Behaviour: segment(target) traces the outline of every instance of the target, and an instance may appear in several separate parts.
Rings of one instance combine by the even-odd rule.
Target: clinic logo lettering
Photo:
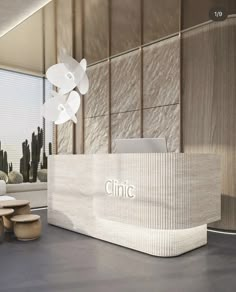
[[[129,181],[119,182],[118,180],[114,179],[110,179],[105,182],[105,192],[107,196],[118,197],[120,198],[133,199],[135,198],[135,186],[132,185],[127,182]]]

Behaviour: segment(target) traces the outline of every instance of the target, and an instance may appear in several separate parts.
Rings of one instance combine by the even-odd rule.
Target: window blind
[[[51,85],[47,80],[43,83],[43,78],[0,69],[0,140],[3,148],[8,154],[8,163],[13,162],[13,169],[19,171],[20,159],[22,156],[22,144],[27,138],[30,144],[32,132],[37,132],[37,127],[43,127],[43,119],[41,115],[41,108],[43,101],[43,87],[45,84],[45,96],[49,96],[49,92],[51,89]],[[46,151],[48,154],[48,143],[53,141],[53,130],[52,123],[46,122],[45,125],[45,146]]]

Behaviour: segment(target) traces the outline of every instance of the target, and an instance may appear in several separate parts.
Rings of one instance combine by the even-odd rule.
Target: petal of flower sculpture
[[[76,87],[78,88],[79,92],[83,95],[87,93],[89,89],[89,82],[88,77],[86,73],[87,67],[87,63],[86,59],[82,59],[80,63],[71,57],[65,54],[62,54],[61,59],[62,63],[56,64],[52,66],[47,70],[46,75],[48,79],[52,84],[58,88],[58,93],[53,93],[54,97],[46,102],[43,106],[42,111],[43,116],[47,119],[55,122],[55,124],[60,124],[64,123],[69,120],[73,120],[75,123],[77,122],[76,113],[79,109],[80,105],[80,97],[79,93],[72,90]]]

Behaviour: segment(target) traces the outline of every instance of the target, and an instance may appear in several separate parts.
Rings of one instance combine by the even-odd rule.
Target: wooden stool
[[[1,240],[4,234],[4,230],[3,219],[2,217],[4,216],[8,216],[14,213],[14,209],[0,209],[0,238]]]
[[[4,226],[6,229],[6,231],[11,232],[13,231],[13,224],[11,221],[11,217],[17,215],[31,214],[29,203],[31,203],[27,200],[10,200],[8,201],[4,201],[0,202],[0,206],[5,209],[6,208],[10,208],[14,209],[14,213],[3,217]]]
[[[40,237],[41,233],[41,228],[42,230],[40,216],[35,214],[30,214],[26,215],[20,215],[14,216],[10,219],[14,222],[14,232],[17,239],[23,241],[27,241],[34,240]]]

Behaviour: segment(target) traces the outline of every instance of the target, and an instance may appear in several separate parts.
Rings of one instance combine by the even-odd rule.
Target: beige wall
[[[81,5],[81,1],[75,1],[76,11],[82,11],[82,27],[75,25],[75,40],[79,35],[81,45],[75,47],[75,56],[84,56],[89,62],[88,74],[91,86],[89,92],[83,98],[84,105],[83,110],[79,115],[82,122],[76,126],[76,153],[101,153],[116,152],[114,140],[118,138],[153,137],[166,137],[169,151],[176,152],[180,151],[180,59],[180,40],[179,35],[180,0],[139,1],[135,0],[126,0],[122,1],[116,0],[86,0]]]
[[[48,67],[56,62],[55,55],[56,57],[55,44],[55,28],[54,7],[55,3],[51,2],[42,9],[41,9],[22,23],[2,37],[0,39],[0,68],[6,68],[16,70],[14,71],[26,72],[38,75],[44,74],[44,65],[46,70]],[[44,26],[45,28],[45,38],[44,35]]]
[[[71,48],[74,56],[79,61],[82,57],[86,58],[89,64],[88,73],[91,87],[88,94],[84,96],[81,109],[78,115],[79,123],[74,127],[69,123],[57,128],[58,142],[58,153],[106,153],[115,151],[114,140],[118,138],[149,137],[166,137],[169,151],[180,152],[180,59],[180,40],[179,36],[180,0],[160,0],[156,1],[148,0],[80,0],[68,1],[67,6],[63,0],[57,0],[57,51],[59,56],[61,50]]]
[[[83,103],[78,116],[80,122],[74,127],[70,127],[60,135],[61,152],[66,154],[68,145],[74,145],[72,153],[106,153],[115,151],[114,142],[115,138],[152,137],[166,136],[167,140],[168,150],[175,152],[183,150],[191,152],[202,151],[207,143],[207,151],[221,153],[224,157],[224,180],[222,216],[223,220],[214,226],[218,228],[231,229],[236,229],[235,217],[236,211],[235,196],[235,130],[235,93],[233,81],[235,68],[234,63],[228,56],[232,56],[235,49],[234,30],[236,25],[232,24],[228,29],[220,27],[217,32],[209,34],[206,28],[199,28],[199,33],[182,32],[181,28],[190,28],[195,25],[209,20],[209,10],[215,1],[210,0],[74,0],[71,26],[73,35],[72,41],[73,55],[79,60],[83,57],[87,58],[89,65],[88,72],[90,83],[90,90],[83,98]],[[215,0],[218,4],[225,6],[230,14],[236,13],[236,2],[231,0]],[[206,110],[205,105],[214,109],[201,117],[200,110]],[[211,52],[221,60],[216,66]],[[215,68],[219,71],[224,70],[222,78],[214,72]],[[212,100],[211,90],[215,90],[214,98],[218,99],[218,104]],[[63,34],[66,40],[65,32],[59,30],[58,35]],[[225,62],[222,58],[223,52],[229,52],[224,56]],[[227,93],[226,99],[221,98]],[[71,36],[71,30],[66,31]],[[204,67],[209,63],[211,67]],[[201,44],[206,42],[205,47]]]

